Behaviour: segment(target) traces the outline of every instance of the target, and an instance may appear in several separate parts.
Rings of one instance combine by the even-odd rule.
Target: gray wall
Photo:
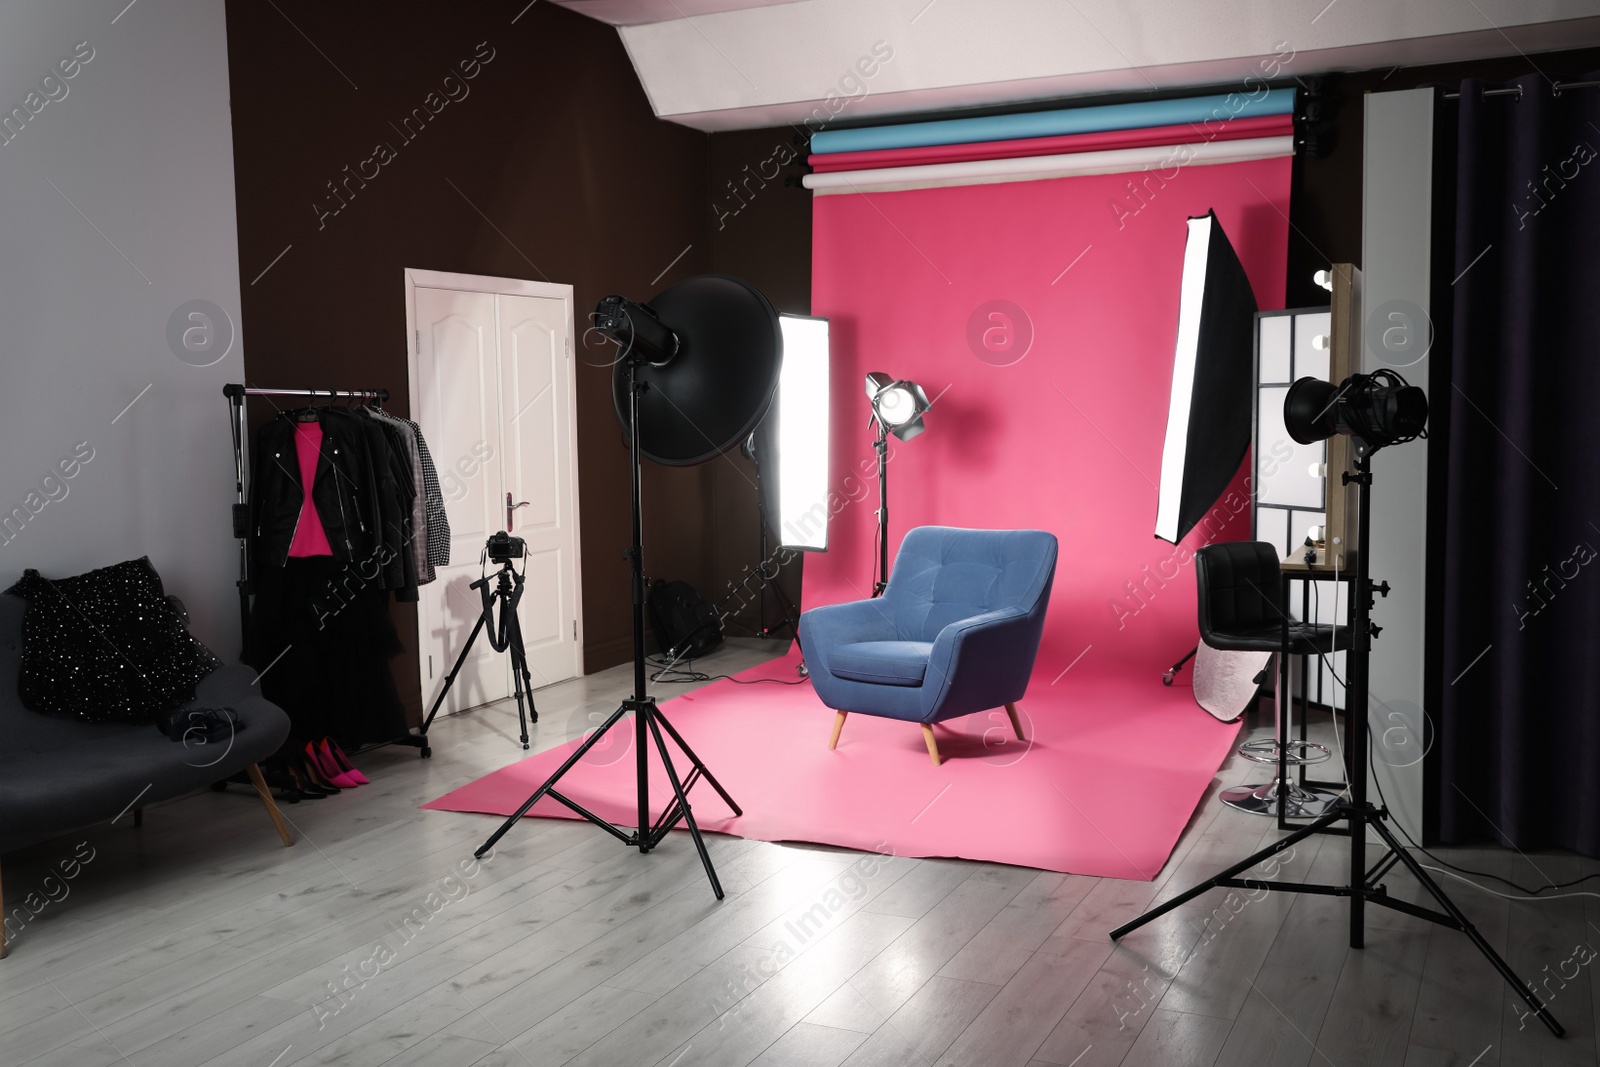
[[[190,610],[195,632],[226,657],[237,655],[236,543],[230,539],[229,506],[233,485],[229,426],[221,386],[241,375],[239,291],[224,0],[143,0],[124,10],[122,0],[52,0],[0,6],[0,182],[0,518],[10,517],[0,536],[0,583],[7,585],[27,567],[55,577],[146,554]],[[191,351],[169,342],[169,320],[182,304],[205,300],[221,310],[208,345],[203,322],[189,322]],[[76,52],[89,58],[64,78],[58,64]],[[74,449],[93,458],[73,466]]]
[[[1432,738],[1422,710],[1424,695],[1425,577],[1428,441],[1420,440],[1380,451],[1373,459],[1371,546],[1360,546],[1369,556],[1372,580],[1390,582],[1390,596],[1376,599],[1371,620],[1383,628],[1371,654],[1369,724],[1373,737],[1372,776],[1379,779],[1393,816],[1418,841],[1422,836],[1423,748]],[[1361,370],[1392,369],[1426,391],[1430,356],[1416,358],[1426,335],[1430,277],[1433,99],[1430,88],[1366,95],[1362,244],[1364,342],[1361,347]],[[1369,782],[1369,799],[1381,802]],[[1376,343],[1387,330],[1388,345]]]

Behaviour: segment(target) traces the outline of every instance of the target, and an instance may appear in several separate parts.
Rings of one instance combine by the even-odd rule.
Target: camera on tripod
[[[485,567],[483,576],[469,584],[469,588],[478,592],[481,606],[480,614],[423,723],[421,732],[424,737],[454,684],[480,632],[485,632],[493,651],[509,653],[512,668],[513,692],[518,708],[523,750],[529,750],[528,723],[538,723],[538,713],[532,698],[533,686],[517,612],[524,590],[525,576],[512,566],[512,561],[525,556],[525,540],[500,530],[486,540],[485,555],[502,569],[490,576]],[[496,605],[500,615],[496,621]]]
[[[486,543],[486,552],[490,560],[498,564],[504,564],[516,559],[524,558],[525,542],[522,538],[513,536],[503,530],[490,536]]]

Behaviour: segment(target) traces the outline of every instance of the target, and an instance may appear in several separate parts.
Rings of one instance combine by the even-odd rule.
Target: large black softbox
[[[1175,544],[1188,534],[1223,494],[1248,453],[1252,432],[1253,327],[1257,305],[1246,274],[1212,210],[1203,216],[1189,218],[1170,403],[1162,464],[1155,536]]]

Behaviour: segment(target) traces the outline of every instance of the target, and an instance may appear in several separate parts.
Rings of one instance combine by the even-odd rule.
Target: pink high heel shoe
[[[356,785],[363,785],[370,784],[370,780],[352,764],[339,745],[328,738],[324,738],[320,745],[321,752],[325,760],[351,779]]]
[[[306,755],[316,769],[331,785],[341,789],[356,787],[359,783],[350,774],[339,769],[336,763],[330,758],[326,757],[315,742],[308,742],[305,747]]]

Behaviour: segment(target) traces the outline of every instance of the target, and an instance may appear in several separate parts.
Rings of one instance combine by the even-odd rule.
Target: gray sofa
[[[231,664],[214,671],[199,684],[193,706],[227,706],[236,709],[241,725],[231,738],[208,743],[172,741],[152,725],[92,724],[38,714],[24,707],[17,695],[22,642],[21,625],[28,604],[18,597],[0,594],[0,853],[73,832],[129,814],[138,823],[143,806],[195,792],[241,771],[248,773],[285,845],[294,841],[260,773],[258,762],[276,752],[290,731],[287,714],[261,696],[250,668]],[[0,959],[6,955],[4,924],[0,924]],[[9,914],[0,895],[0,918]]]

